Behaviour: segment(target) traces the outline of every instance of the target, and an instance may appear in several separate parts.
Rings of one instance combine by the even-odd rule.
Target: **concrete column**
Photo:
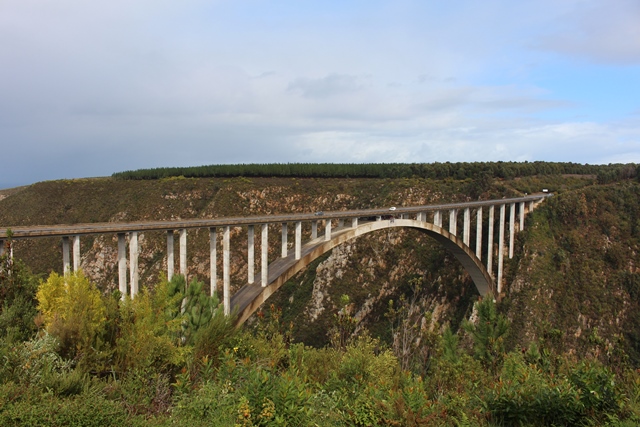
[[[478,207],[476,213],[477,219],[476,244],[475,253],[477,258],[481,260],[482,246],[482,207]]]
[[[520,202],[519,207],[519,212],[520,226],[519,231],[522,231],[524,228],[524,218],[525,204],[524,202]]]
[[[503,262],[504,254],[504,237],[505,219],[506,205],[502,204],[500,207],[500,212],[499,235],[498,268],[497,291],[499,295],[503,287],[502,286]]]
[[[167,278],[170,282],[174,274],[175,263],[174,250],[174,230],[167,230]]]
[[[344,219],[339,219],[338,222],[338,228],[343,228],[344,226]]]
[[[80,237],[79,235],[75,235],[74,237],[73,235],[73,271],[75,272],[79,270],[80,264]]]
[[[317,238],[318,234],[317,235],[318,225],[318,221],[316,220],[317,221],[312,221],[311,226],[312,227],[311,232],[311,238],[312,240]]]
[[[302,226],[300,221],[299,221],[295,223],[295,259],[298,260],[301,258],[302,232]]]
[[[510,206],[509,230],[509,259],[513,259],[514,249],[514,245],[515,223],[515,203],[511,203]]]
[[[69,237],[65,235],[62,239],[63,257],[63,272],[66,276],[66,274],[71,272],[70,255],[70,246]]]
[[[266,287],[268,283],[268,224],[263,224],[261,232],[261,286]]]
[[[179,234],[179,264],[180,272],[185,278],[185,282],[188,283],[187,278],[187,229],[180,229]]]
[[[381,221],[382,220],[382,216],[376,216],[376,221]]]
[[[217,231],[215,227],[209,227],[210,253],[210,295],[213,296],[217,291]]]
[[[249,225],[248,228],[248,283],[253,285],[254,281],[254,270],[255,266],[254,253],[255,248],[254,241],[254,225]]]
[[[129,267],[130,277],[130,293],[132,300],[138,293],[139,282],[138,259],[139,254],[138,241],[138,232],[131,232],[130,235],[129,247],[130,255]]]
[[[357,228],[358,224],[359,217],[355,217],[351,219],[351,227],[353,228]]]
[[[528,212],[531,213],[533,211],[534,207],[534,201],[530,201],[529,203],[529,207]]]
[[[426,212],[421,212],[417,214],[417,218],[416,218],[418,221],[425,222],[427,221],[427,217]]]
[[[3,256],[5,251],[5,241],[2,239],[0,239],[0,256]]]
[[[470,208],[465,208],[464,210],[464,214],[463,219],[464,217],[463,228],[463,241],[468,247],[470,243]]]
[[[442,227],[442,212],[440,211],[435,211],[434,214],[434,225],[440,227]]]
[[[225,315],[230,315],[230,226],[224,226],[223,231],[223,306]]]
[[[449,213],[449,232],[454,235],[456,235],[457,231],[457,213],[458,213],[456,209],[452,209]]]
[[[492,269],[493,265],[493,251],[494,229],[494,216],[495,206],[491,205],[489,211],[488,229],[488,233],[487,240],[488,238],[487,249],[487,270],[492,278],[494,276]]]
[[[331,220],[326,220],[325,223],[325,241],[329,241],[331,238]]]
[[[127,270],[126,247],[126,237],[125,233],[118,233],[118,268],[119,286],[119,290],[121,293],[121,299],[124,299],[127,294],[127,276],[126,278]]]
[[[282,223],[282,236],[281,257],[284,258],[286,257],[288,253],[287,240],[287,235],[288,231],[287,227],[287,223]]]

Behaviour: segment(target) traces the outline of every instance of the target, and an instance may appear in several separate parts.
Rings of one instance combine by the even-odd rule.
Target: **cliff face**
[[[536,177],[517,180],[495,182],[478,197],[484,199],[517,196],[534,188],[551,187],[561,191],[527,218],[524,232],[519,234],[515,258],[506,262],[503,309],[512,320],[511,345],[523,345],[542,336],[577,353],[599,339],[605,352],[607,343],[622,341],[633,358],[640,354],[638,245],[639,239],[638,184],[629,182],[600,187],[580,177]],[[231,179],[170,179],[151,181],[124,181],[105,179],[43,182],[13,192],[0,201],[0,224],[3,228],[14,225],[200,218],[323,211],[467,201],[471,182],[412,179],[345,179],[235,178]],[[283,309],[283,320],[294,322],[294,337],[309,344],[321,345],[327,342],[327,333],[340,306],[340,295],[350,295],[350,313],[373,334],[389,340],[388,303],[412,292],[410,281],[420,279],[418,306],[431,314],[432,327],[450,324],[455,329],[471,312],[477,293],[473,284],[456,260],[429,238],[415,230],[393,230],[378,231],[333,249],[283,286],[267,303]],[[81,238],[82,269],[106,291],[117,289],[116,236],[106,235]],[[14,253],[36,272],[45,275],[62,269],[61,243],[57,238],[15,242]],[[166,234],[150,232],[139,234],[141,286],[153,286],[166,269]],[[188,232],[188,276],[209,283],[209,252],[208,229]],[[233,228],[232,233],[232,288],[237,289],[246,282],[246,228]],[[270,260],[280,255],[280,230],[277,224],[270,231]],[[310,225],[304,225],[303,235],[310,235]],[[223,270],[218,256],[218,272]]]
[[[614,357],[615,347],[623,348],[636,363],[640,362],[640,274],[638,267],[638,255],[640,247],[640,188],[636,182],[624,182],[613,185],[591,187],[558,195],[534,212],[531,227],[521,235],[522,249],[509,266],[510,290],[506,305],[513,320],[512,343],[526,342],[534,338],[545,338],[560,350],[573,351],[578,355],[585,351],[600,352],[602,357]]]

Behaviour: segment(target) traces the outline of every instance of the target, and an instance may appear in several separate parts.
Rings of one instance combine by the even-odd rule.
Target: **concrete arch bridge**
[[[516,228],[523,230],[525,215],[552,194],[541,193],[524,197],[461,203],[347,211],[321,212],[302,214],[181,220],[18,227],[0,227],[0,256],[5,249],[5,240],[50,237],[62,237],[62,264],[65,272],[78,270],[80,263],[80,235],[118,234],[117,258],[119,290],[125,295],[135,296],[139,290],[138,258],[139,254],[138,234],[148,231],[165,231],[167,239],[167,277],[172,278],[175,270],[174,240],[177,232],[179,240],[179,273],[187,275],[187,230],[209,228],[211,293],[220,291],[217,258],[220,252],[222,257],[222,299],[226,315],[237,310],[240,325],[290,278],[324,253],[345,242],[371,232],[393,228],[413,228],[425,233],[441,244],[457,258],[471,277],[480,294],[501,293],[504,256],[513,257]],[[239,227],[247,232],[247,283],[232,296],[230,289],[230,230]],[[279,257],[269,263],[269,228],[281,228],[281,248]],[[311,223],[311,235],[303,243],[302,222]],[[288,228],[291,224],[294,228],[294,241],[291,246],[288,241]],[[256,227],[259,227],[260,240],[256,242]],[[256,261],[256,245],[261,249]],[[483,227],[486,223],[488,232],[483,235]],[[261,270],[256,278],[256,266]],[[472,230],[476,238],[471,242]],[[127,260],[127,242],[129,256]]]

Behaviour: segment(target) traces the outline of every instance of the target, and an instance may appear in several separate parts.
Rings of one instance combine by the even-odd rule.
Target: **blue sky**
[[[0,188],[53,179],[105,176],[117,171],[152,167],[261,162],[403,162],[528,160],[565,161],[596,164],[640,161],[640,2],[636,0],[451,0],[344,1],[180,0],[91,0],[0,0],[0,137],[3,157]]]

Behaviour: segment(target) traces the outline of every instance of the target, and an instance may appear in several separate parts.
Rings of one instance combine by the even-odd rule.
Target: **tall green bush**
[[[100,291],[79,271],[62,276],[52,272],[48,279],[40,283],[37,293],[38,309],[42,315],[44,328],[59,340],[62,355],[69,358],[90,358],[101,345],[100,341],[106,319],[106,309]]]

